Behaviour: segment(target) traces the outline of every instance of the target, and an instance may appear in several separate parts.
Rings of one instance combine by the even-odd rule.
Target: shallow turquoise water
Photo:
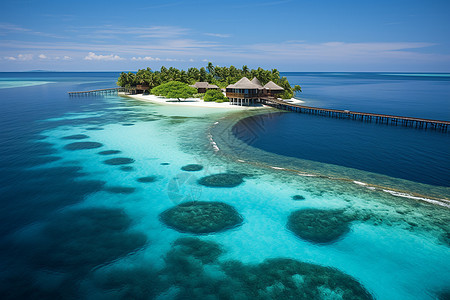
[[[67,99],[62,88],[55,92],[55,111],[41,115],[32,121],[30,128],[20,125],[24,133],[33,132],[22,142],[16,134],[3,132],[2,143],[9,151],[3,150],[2,185],[5,206],[4,213],[15,217],[3,219],[4,231],[2,238],[2,293],[12,298],[25,298],[38,295],[42,298],[126,299],[133,298],[175,299],[179,295],[201,298],[258,292],[267,297],[278,291],[294,289],[277,283],[255,291],[254,285],[244,285],[232,272],[247,274],[247,268],[273,258],[285,258],[334,268],[351,276],[359,282],[377,299],[434,299],[450,286],[450,264],[448,208],[423,201],[394,196],[378,188],[374,190],[349,180],[340,180],[275,169],[265,162],[247,156],[254,152],[257,159],[261,153],[233,137],[231,126],[239,119],[260,112],[219,111],[207,108],[162,106],[114,96],[95,98]],[[220,232],[201,235],[178,232],[160,221],[159,215],[166,210],[189,201],[218,201],[231,205],[244,219],[240,226]],[[291,212],[310,208],[335,210],[352,217],[348,232],[328,244],[314,243],[297,236],[286,227]],[[173,243],[183,237],[196,237],[205,242],[217,243],[223,253],[217,258],[211,258],[211,248],[201,258],[193,256]],[[246,175],[242,184],[231,188],[205,187],[196,181],[206,175],[233,172]],[[372,173],[302,161],[306,166],[328,176],[344,173],[355,181]],[[102,147],[75,151],[66,149],[69,143],[100,142]],[[379,177],[379,183],[407,187],[410,183],[387,177]],[[338,288],[332,292],[321,289],[322,299],[341,299],[342,295]],[[105,164],[106,159],[132,158],[134,162],[122,165]],[[201,164],[204,170],[196,172],[183,172],[180,167],[188,164]],[[97,208],[106,209],[106,218],[92,221],[88,212],[99,215]],[[46,94],[46,89],[31,87],[37,98]],[[136,179],[153,175],[156,181],[144,183]],[[12,123],[17,115],[10,113],[11,119],[2,119],[3,125]],[[99,155],[99,151],[120,150],[117,154]],[[249,273],[246,277],[255,276],[263,281],[264,273]],[[87,135],[84,139],[65,139],[75,135]],[[239,261],[244,265],[235,265],[229,270],[230,261]],[[293,201],[293,195],[301,195],[305,200]],[[71,217],[73,213],[82,211],[87,215]],[[437,195],[442,194],[442,190],[429,186]],[[279,159],[280,167],[286,167],[286,161]]]
[[[30,86],[47,84],[52,82],[40,81],[35,81],[15,80],[0,80],[0,89],[7,88],[13,88]]]

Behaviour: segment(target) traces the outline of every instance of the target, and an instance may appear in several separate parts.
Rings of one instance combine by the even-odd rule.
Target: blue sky
[[[403,72],[450,72],[450,1],[444,0],[322,0],[202,1],[153,0],[141,1],[60,1],[32,1],[16,0],[0,2],[0,71],[54,70],[59,71],[118,71],[149,67],[156,69],[163,65],[183,68],[204,66],[209,61],[219,65],[228,65],[271,68],[277,68],[282,71],[360,71]]]

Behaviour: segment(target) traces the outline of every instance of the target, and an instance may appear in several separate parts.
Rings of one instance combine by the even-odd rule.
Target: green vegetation
[[[197,93],[193,95],[194,98],[198,98],[203,99],[205,95],[205,93]]]
[[[193,97],[194,94],[197,93],[197,89],[189,86],[188,84],[182,82],[176,81],[172,81],[165,83],[151,89],[151,93],[158,96],[163,96],[169,98],[177,98],[179,102],[181,98],[185,99],[188,98]]]
[[[215,90],[211,89],[206,92],[204,97],[204,101],[209,102],[215,101],[216,102],[227,102],[229,101],[227,97],[225,97],[221,90]]]
[[[245,65],[240,69],[233,66],[227,67],[214,66],[210,61],[207,66],[199,69],[195,68],[190,68],[186,71],[177,69],[172,67],[168,68],[163,66],[159,71],[154,71],[149,68],[145,69],[141,69],[136,73],[121,73],[117,82],[118,86],[130,88],[139,85],[148,85],[150,90],[163,84],[175,81],[187,84],[193,84],[200,81],[205,81],[218,86],[223,89],[230,84],[234,84],[244,76],[251,80],[255,76],[263,85],[270,81],[272,81],[285,89],[281,97],[284,98],[292,98],[295,92],[301,92],[301,87],[297,85],[292,88],[286,77],[280,77],[280,73],[277,69],[267,70],[260,68],[254,69],[250,69]]]

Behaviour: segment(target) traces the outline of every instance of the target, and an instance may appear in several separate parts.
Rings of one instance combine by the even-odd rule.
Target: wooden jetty
[[[408,127],[423,128],[425,129],[430,128],[446,131],[450,123],[449,121],[445,121],[419,118],[390,115],[360,112],[356,112],[345,110],[330,109],[306,106],[290,103],[271,97],[260,98],[260,102],[266,105],[285,110],[294,112],[312,114],[330,117],[357,120],[392,125],[399,125]]]
[[[128,89],[122,87],[118,87],[116,88],[98,89],[96,90],[80,91],[69,92],[67,93],[71,96],[79,96],[98,95],[105,95],[116,94],[119,92],[128,92]]]

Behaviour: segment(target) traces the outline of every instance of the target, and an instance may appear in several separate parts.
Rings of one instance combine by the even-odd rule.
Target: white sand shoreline
[[[244,106],[232,105],[228,102],[217,103],[215,102],[206,102],[199,98],[190,98],[179,101],[176,99],[166,98],[158,96],[152,95],[143,95],[141,94],[131,95],[123,93],[119,93],[120,96],[124,96],[143,101],[161,104],[166,105],[187,106],[196,107],[221,108],[230,109],[254,109],[268,107],[261,104],[250,106]],[[303,101],[293,98],[286,101],[289,103],[303,103]]]

